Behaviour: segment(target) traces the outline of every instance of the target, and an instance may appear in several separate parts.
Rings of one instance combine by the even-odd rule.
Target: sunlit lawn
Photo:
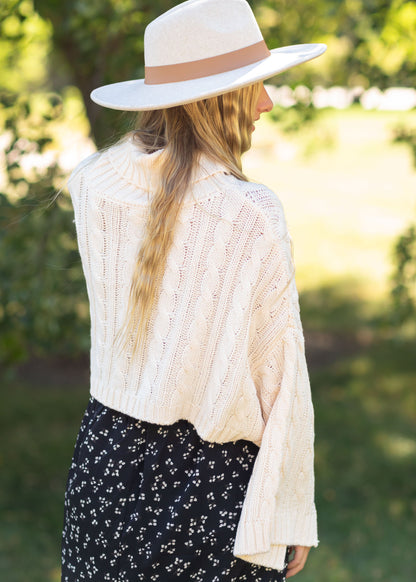
[[[415,576],[414,542],[416,535],[416,371],[413,343],[387,332],[374,321],[374,315],[386,316],[390,252],[395,238],[414,217],[416,181],[411,158],[405,147],[391,144],[390,128],[401,119],[416,126],[416,113],[367,113],[356,109],[346,112],[323,112],[320,124],[305,131],[302,137],[282,137],[268,121],[260,122],[254,135],[255,149],[246,156],[245,169],[250,176],[271,186],[282,198],[295,245],[299,287],[303,290],[302,307],[307,334],[316,417],[316,495],[319,515],[320,547],[312,552],[306,571],[294,579],[300,582],[414,582]],[[0,581],[11,582],[59,582],[59,559],[64,487],[75,439],[88,396],[88,385],[62,386],[54,379],[45,385],[13,380],[0,382]],[[333,285],[316,291],[324,282]]]
[[[279,135],[276,125],[267,120],[258,122],[253,138],[254,148],[245,156],[245,170],[251,178],[267,184],[278,194],[283,203],[294,242],[299,284],[301,288],[319,285],[323,280],[358,279],[363,290],[370,299],[385,294],[391,267],[391,249],[396,238],[416,215],[416,175],[410,151],[404,145],[392,144],[393,128],[398,124],[416,127],[416,112],[390,112],[364,111],[360,107],[344,111],[328,110],[321,112],[317,123],[294,137]]]

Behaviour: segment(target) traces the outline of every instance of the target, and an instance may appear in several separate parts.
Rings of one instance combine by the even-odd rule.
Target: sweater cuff
[[[239,522],[233,552],[236,557],[255,564],[279,570],[283,570],[285,566],[285,558],[287,546],[291,545],[318,546],[316,519],[316,511],[308,514],[298,513],[297,523],[293,523],[293,514],[286,516],[280,515],[278,521],[265,521]]]
[[[286,545],[270,545],[271,530],[272,524],[268,521],[254,521],[249,523],[239,523],[233,552],[236,557],[255,564],[279,570],[283,570],[285,563]]]
[[[271,535],[272,543],[292,545],[300,545],[310,547],[315,547],[319,544],[317,533],[317,518],[315,506],[313,504],[313,508],[309,508],[309,512],[305,511],[287,512],[279,511],[278,514],[279,517],[273,522]]]

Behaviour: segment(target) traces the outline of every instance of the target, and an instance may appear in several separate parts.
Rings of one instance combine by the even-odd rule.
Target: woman
[[[317,545],[313,476],[313,416],[289,237],[281,205],[275,195],[263,185],[248,182],[242,171],[241,156],[250,146],[255,121],[273,106],[261,81],[287,68],[316,57],[325,50],[324,45],[300,45],[268,51],[246,0],[190,0],[168,11],[149,25],[145,34],[145,79],[101,87],[91,94],[95,102],[117,109],[143,111],[138,129],[116,145],[85,160],[72,174],[69,184],[91,311],[91,397],[80,429],[67,484],[62,554],[62,580],[129,581],[282,581],[302,570],[310,547]]]

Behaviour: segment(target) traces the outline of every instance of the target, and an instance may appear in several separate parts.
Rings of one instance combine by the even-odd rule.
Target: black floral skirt
[[[258,449],[253,443],[243,440],[222,444],[210,443],[201,439],[192,424],[184,420],[165,426],[140,421],[108,408],[91,397],[81,425],[67,482],[62,549],[62,582],[78,582],[86,580],[120,582],[168,582],[172,581],[221,582],[283,582],[286,570],[282,572],[249,563],[233,556],[232,552],[237,525],[246,490]]]

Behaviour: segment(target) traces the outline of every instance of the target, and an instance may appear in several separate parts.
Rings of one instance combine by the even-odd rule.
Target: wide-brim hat
[[[187,103],[229,92],[268,78],[321,55],[326,49],[326,45],[319,43],[293,45],[269,50],[249,5],[245,0],[188,0],[167,11],[148,25],[144,35],[145,78],[115,83],[97,88],[91,94],[91,100],[102,106],[119,110],[145,110],[165,108]]]

